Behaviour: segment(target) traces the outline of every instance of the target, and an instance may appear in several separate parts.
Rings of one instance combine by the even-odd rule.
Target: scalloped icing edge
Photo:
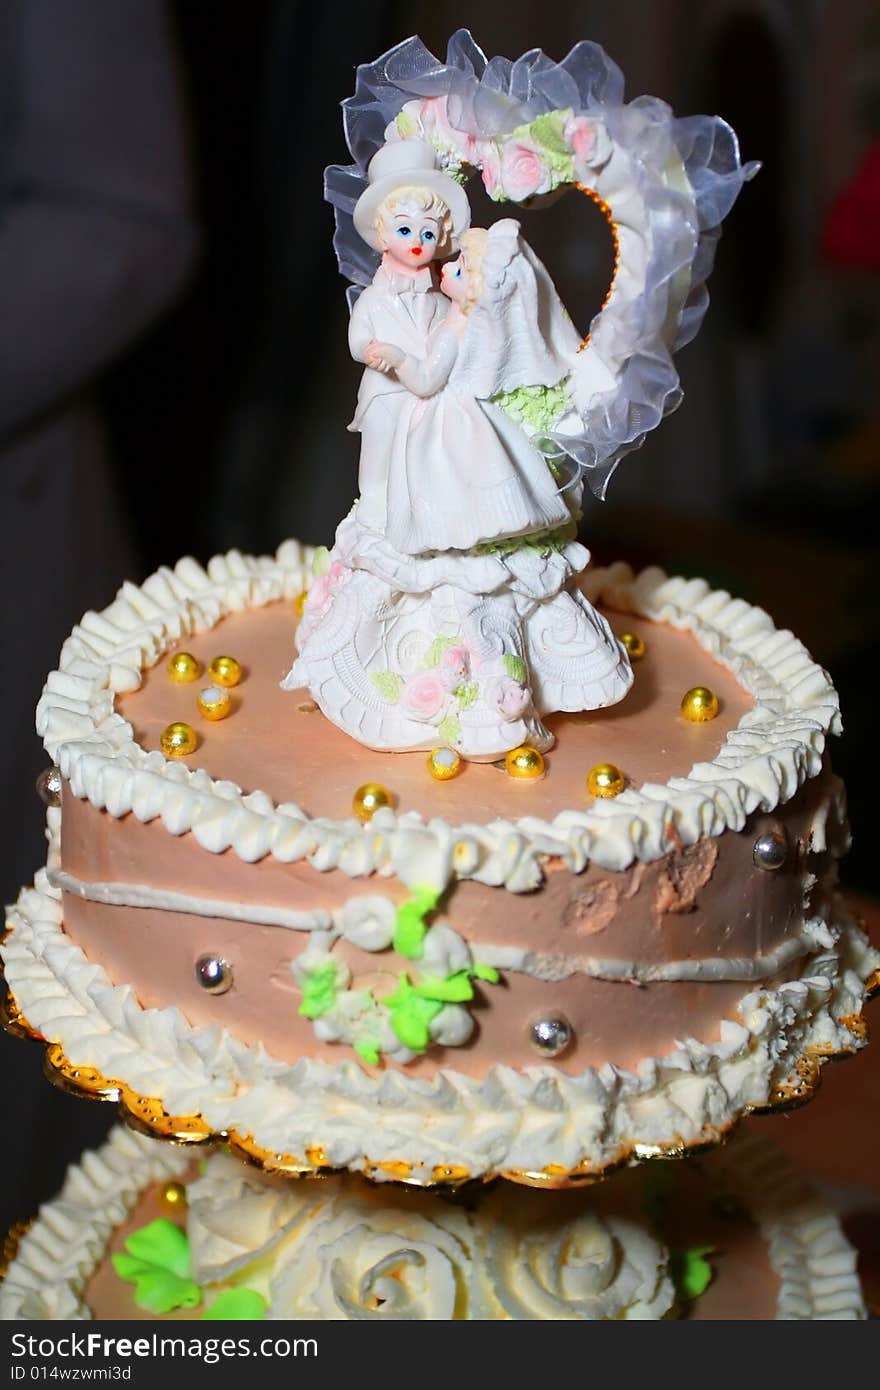
[[[77,1163],[68,1168],[60,1194],[40,1207],[38,1215],[20,1240],[0,1287],[0,1320],[24,1319],[89,1320],[93,1317],[83,1298],[88,1281],[105,1254],[114,1231],[126,1219],[146,1186],[157,1180],[182,1177],[191,1161],[190,1154],[133,1133],[123,1126],[114,1126],[99,1149],[86,1151]]]
[[[246,795],[233,782],[213,780],[203,769],[192,770],[137,745],[130,724],[114,711],[114,695],[139,688],[143,670],[156,663],[183,635],[208,630],[229,613],[297,596],[306,588],[313,550],[287,540],[274,557],[252,558],[235,551],[212,559],[205,570],[190,557],[149,577],[141,587],[125,583],[113,604],[101,613],[87,613],[63,646],[58,670],[50,674],[37,708],[37,729],[75,796],[118,818],[131,813],[144,823],[159,818],[173,836],[189,832],[208,853],[232,851],[245,863],[270,855],[283,864],[307,859],[319,872],[338,868],[349,876],[396,875],[409,886],[428,883],[442,890],[456,876],[523,893],[543,882],[542,859],[558,856],[576,874],[592,863],[620,872],[637,859],[651,861],[704,837],[742,830],[749,814],[774,810],[821,770],[827,735],[840,733],[839,701],[829,678],[790,631],[777,630],[767,613],[697,579],[670,578],[654,567],[635,575],[624,563],[586,573],[580,584],[589,600],[691,633],[700,646],[733,674],[755,702],[711,762],[695,763],[687,776],[628,790],[587,810],[562,811],[551,822],[535,817],[456,826],[382,808],[366,827],[355,819],[313,819],[291,802],[276,806],[261,790]]]
[[[115,1125],[104,1144],[68,1169],[60,1195],[45,1204],[20,1242],[0,1287],[0,1320],[31,1318],[93,1320],[83,1296],[87,1283],[105,1255],[114,1229],[128,1216],[142,1192],[154,1181],[183,1176],[191,1157]],[[717,1155],[718,1164],[757,1223],[768,1246],[769,1261],[780,1282],[776,1310],[777,1320],[864,1319],[867,1313],[856,1271],[856,1255],[832,1210],[810,1188],[774,1146],[753,1136],[739,1135],[731,1148]]]
[[[61,899],[43,870],[8,915],[11,932],[2,948],[7,982],[29,1028],[60,1048],[73,1067],[93,1068],[139,1096],[157,1098],[168,1116],[198,1116],[206,1132],[233,1134],[240,1145],[268,1151],[305,1170],[323,1165],[364,1171],[379,1179],[398,1177],[429,1184],[440,1169],[469,1179],[499,1174],[521,1181],[540,1180],[545,1171],[582,1177],[651,1151],[688,1147],[719,1139],[744,1113],[773,1104],[781,1091],[805,1089],[797,1068],[803,1059],[855,1051],[864,1044],[864,1031],[850,1025],[866,999],[866,984],[880,969],[880,953],[871,947],[839,898],[834,899],[833,947],[807,958],[801,977],[774,988],[749,990],[739,1004],[740,1022],[722,1019],[717,1043],[684,1038],[665,1058],[645,1058],[633,1072],[607,1064],[572,1077],[546,1064],[519,1071],[497,1063],[479,1080],[445,1068],[429,1081],[390,1071],[374,1079],[352,1060],[331,1064],[306,1058],[288,1064],[216,1027],[194,1028],[177,1008],[143,1009],[130,985],[112,985],[100,964],[91,963],[63,931]],[[58,811],[49,816],[56,830],[49,858],[57,849]],[[318,1148],[320,1165],[308,1158]]]

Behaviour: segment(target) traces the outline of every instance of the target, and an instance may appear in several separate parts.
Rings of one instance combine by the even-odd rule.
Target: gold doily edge
[[[824,1064],[854,1055],[868,1037],[868,1026],[862,1012],[839,1019],[855,1039],[853,1047],[838,1050],[816,1047],[808,1048],[795,1065],[794,1079],[776,1087],[766,1103],[749,1105],[724,1128],[707,1128],[698,1140],[658,1144],[635,1142],[621,1149],[613,1159],[597,1167],[584,1160],[573,1169],[551,1164],[541,1170],[501,1169],[475,1175],[460,1165],[436,1166],[429,1181],[414,1173],[412,1165],[405,1161],[365,1162],[359,1171],[371,1181],[390,1181],[423,1189],[457,1189],[466,1184],[482,1185],[500,1178],[516,1184],[545,1189],[573,1188],[597,1183],[623,1167],[650,1160],[674,1160],[703,1152],[727,1141],[743,1119],[752,1114],[780,1114],[809,1102],[819,1087]],[[272,1152],[233,1130],[216,1131],[200,1116],[170,1116],[159,1097],[144,1097],[120,1081],[104,1077],[97,1069],[71,1064],[58,1043],[50,1041],[30,1026],[9,988],[0,1005],[0,1023],[8,1033],[40,1042],[45,1045],[44,1070],[49,1080],[64,1091],[80,1097],[115,1102],[124,1123],[147,1136],[181,1144],[223,1144],[244,1161],[269,1174],[295,1178],[322,1178],[344,1170],[333,1167],[319,1143],[308,1147],[303,1158]],[[866,1002],[880,992],[880,970],[873,971],[866,982]]]

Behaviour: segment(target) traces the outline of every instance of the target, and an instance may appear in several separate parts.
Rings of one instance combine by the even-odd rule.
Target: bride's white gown
[[[421,362],[408,361],[397,372],[410,394],[399,409],[389,440],[387,510],[384,534],[359,522],[357,505],[338,529],[327,568],[311,587],[297,635],[298,657],[283,684],[288,689],[307,687],[327,717],[365,745],[386,750],[425,749],[449,743],[470,759],[494,759],[523,742],[545,750],[554,743],[540,716],[551,712],[594,709],[620,701],[633,681],[626,653],[575,584],[590,555],[575,539],[571,512],[542,455],[525,433],[490,397],[520,385],[555,385],[565,374],[578,341],[543,268],[519,237],[515,222],[492,227],[483,263],[484,294],[460,338],[448,322],[434,332]]]

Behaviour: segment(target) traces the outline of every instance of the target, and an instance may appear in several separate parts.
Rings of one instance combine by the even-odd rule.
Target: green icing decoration
[[[472,681],[463,683],[456,688],[453,693],[459,704],[460,710],[465,710],[469,708],[474,704],[478,697],[479,691],[479,685],[475,682]]]
[[[554,155],[572,157],[564,136],[564,125],[567,112],[560,110],[556,110],[536,117],[531,123],[530,129],[533,139]]]
[[[444,652],[454,646],[458,645],[460,641],[458,637],[442,636],[437,636],[431,643],[427,650],[425,658],[425,667],[429,669],[437,667]]]
[[[436,907],[441,896],[441,891],[427,886],[415,886],[413,896],[398,908],[393,943],[395,951],[409,959],[416,959],[421,956],[424,939],[427,930],[425,919]]]
[[[567,384],[561,384],[554,386],[524,386],[512,391],[498,394],[491,399],[518,424],[527,426],[534,432],[538,433],[550,430],[561,416],[568,410],[571,404]]]
[[[331,960],[327,960],[304,975],[302,987],[303,999],[298,1011],[300,1015],[313,1019],[320,1017],[331,1009],[335,1002],[337,991],[337,975],[336,964]]]
[[[317,578],[321,578],[329,570],[330,564],[329,549],[325,546],[320,546],[315,549],[312,566],[313,575]]]
[[[179,1307],[194,1308],[201,1300],[201,1290],[191,1277],[190,1249],[186,1234],[168,1218],[160,1217],[131,1234],[125,1242],[125,1251],[112,1254],[112,1265],[121,1279],[135,1284],[135,1301],[138,1307],[157,1314],[165,1313]]]
[[[457,1003],[469,1001],[474,997],[468,970],[463,970],[442,978],[424,978],[415,987],[416,993],[423,998],[436,1001]]]
[[[693,1301],[704,1293],[713,1276],[713,1271],[705,1256],[713,1253],[714,1247],[706,1246],[670,1251],[670,1273],[679,1296],[686,1301]]]
[[[202,1315],[202,1320],[262,1320],[265,1316],[268,1305],[263,1296],[251,1289],[243,1287],[223,1290]]]
[[[414,1052],[420,1053],[426,1050],[430,1041],[429,1024],[443,1008],[443,1002],[421,996],[405,974],[399,977],[398,990],[393,994],[385,997],[382,1002],[388,1006],[391,1025],[396,1035],[403,1045]]]
[[[378,1043],[365,1040],[361,1040],[354,1043],[354,1048],[357,1054],[369,1065],[374,1067],[379,1065],[380,1057],[380,1051]]]
[[[577,529],[574,523],[556,529],[538,532],[525,536],[509,538],[498,541],[483,543],[470,553],[510,555],[524,549],[533,550],[543,556],[556,552],[561,552],[569,541],[575,538]]]
[[[405,139],[410,138],[419,134],[419,125],[416,119],[411,113],[401,110],[396,118],[396,124],[401,137]]]
[[[446,715],[438,726],[438,734],[445,744],[450,745],[454,745],[460,737],[461,733],[461,727],[459,719],[453,715]]]
[[[523,661],[518,655],[512,654],[505,654],[503,658],[503,662],[506,673],[510,677],[516,682],[520,684],[525,684],[527,676],[526,667]]]
[[[475,963],[471,973],[475,977],[485,982],[495,984],[499,983],[500,977],[498,970],[488,965]]]
[[[393,704],[398,702],[400,698],[403,682],[400,676],[390,671],[373,672],[370,678],[372,683],[386,701]]]

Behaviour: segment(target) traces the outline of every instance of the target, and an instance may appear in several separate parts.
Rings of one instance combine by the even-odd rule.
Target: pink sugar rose
[[[410,716],[416,720],[430,721],[443,709],[447,698],[447,690],[440,676],[433,671],[419,672],[407,680],[404,686],[402,696],[403,704]]]
[[[479,158],[481,165],[481,177],[487,194],[492,198],[501,183],[501,161],[497,146],[492,141],[485,141]]]
[[[536,147],[530,140],[509,141],[504,147],[501,170],[504,194],[513,201],[521,201],[536,194],[550,191],[550,171],[545,166]]]
[[[335,561],[330,565],[327,575],[331,592],[334,593],[338,591],[348,578],[350,574],[350,570],[339,561]]]
[[[461,645],[446,649],[441,658],[441,671],[456,683],[465,679],[469,673],[470,663],[467,649]]]
[[[531,701],[530,693],[526,687],[509,678],[499,680],[495,695],[495,701],[499,711],[505,719],[512,720],[521,716],[528,707]]]
[[[597,139],[595,122],[583,117],[574,117],[567,121],[564,130],[564,137],[570,146],[576,158],[582,161],[588,161],[595,150]]]
[[[424,99],[418,106],[418,121],[424,137],[449,156],[452,163],[465,163],[474,164],[477,160],[478,142],[474,136],[455,128],[450,122],[446,96]]]

